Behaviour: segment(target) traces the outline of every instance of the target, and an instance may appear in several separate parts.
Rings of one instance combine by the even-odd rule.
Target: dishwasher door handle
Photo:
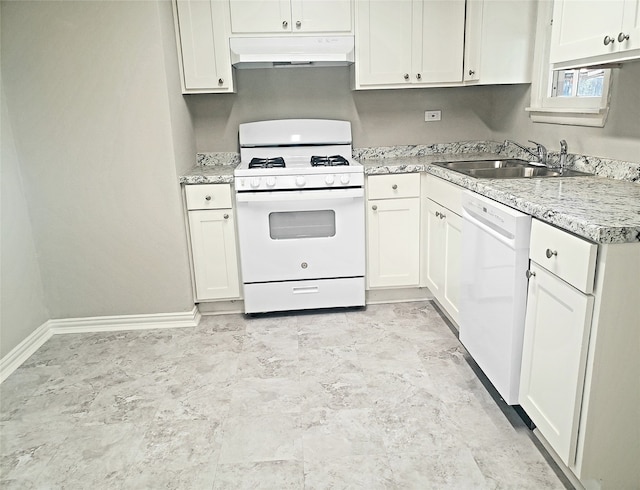
[[[476,226],[513,250],[515,247],[515,238],[513,235],[506,233],[500,233],[504,231],[490,226],[476,215],[470,212],[465,208],[463,208],[463,219],[475,226]]]

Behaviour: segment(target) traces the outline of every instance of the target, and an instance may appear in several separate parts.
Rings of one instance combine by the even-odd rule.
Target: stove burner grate
[[[249,168],[275,168],[273,167],[284,168],[285,166],[285,160],[281,157],[276,157],[272,158],[252,158],[249,164]]]
[[[339,155],[335,155],[331,156],[311,156],[311,166],[348,166],[349,162],[343,157]]]

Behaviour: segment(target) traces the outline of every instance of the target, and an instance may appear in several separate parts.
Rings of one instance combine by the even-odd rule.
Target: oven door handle
[[[236,202],[273,202],[275,201],[286,202],[316,200],[326,200],[347,199],[360,198],[364,197],[364,189],[361,187],[357,188],[308,190],[282,191],[242,192],[236,193]]]

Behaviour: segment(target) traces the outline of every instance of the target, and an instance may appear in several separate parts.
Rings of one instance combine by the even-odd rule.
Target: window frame
[[[599,97],[553,97],[549,95],[553,72],[549,59],[553,5],[552,1],[538,2],[538,12],[537,35],[535,48],[530,107],[526,107],[532,122],[597,127],[604,127],[608,116],[611,91],[614,75],[611,69],[605,70],[605,76],[603,84],[603,95]]]

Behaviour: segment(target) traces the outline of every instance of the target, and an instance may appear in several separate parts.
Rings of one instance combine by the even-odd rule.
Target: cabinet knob
[[[617,39],[620,43],[626,40],[629,40],[629,34],[625,34],[622,32],[620,32]]]
[[[301,21],[297,20],[299,21],[296,21],[296,28],[300,29],[302,24]]]
[[[393,184],[392,187],[393,190],[397,190],[398,187],[397,184]]]
[[[436,210],[435,215],[438,219],[440,217],[440,213],[437,211]]]
[[[468,72],[468,75],[471,76],[475,75],[475,71],[470,69]]]
[[[218,80],[218,84],[221,85],[225,84],[224,83],[224,79],[223,78],[219,78]]]
[[[288,20],[287,22],[286,20],[282,22],[282,26],[285,30],[288,26]]]
[[[377,205],[372,205],[372,210],[375,210],[373,211],[377,210]]]
[[[447,216],[443,213],[440,213],[440,219],[445,219],[446,217]]]
[[[416,78],[417,80],[421,80],[422,78],[421,74],[419,72],[417,75],[416,73]]]
[[[223,217],[225,219],[229,219],[229,214],[224,214]]]
[[[529,279],[534,276],[536,275],[536,273],[530,270],[527,270],[525,273],[527,279]]]
[[[404,75],[404,80],[408,80],[407,81],[409,80],[409,75],[410,74],[406,73]]]
[[[552,256],[557,256],[557,251],[553,251],[550,249],[546,249],[546,257],[549,258],[554,257]]]
[[[606,37],[605,35],[603,42],[605,46],[606,46],[615,42],[615,38],[607,35]]]
[[[205,200],[208,201],[210,201],[212,199],[210,195],[206,195],[208,196],[205,196]]]

